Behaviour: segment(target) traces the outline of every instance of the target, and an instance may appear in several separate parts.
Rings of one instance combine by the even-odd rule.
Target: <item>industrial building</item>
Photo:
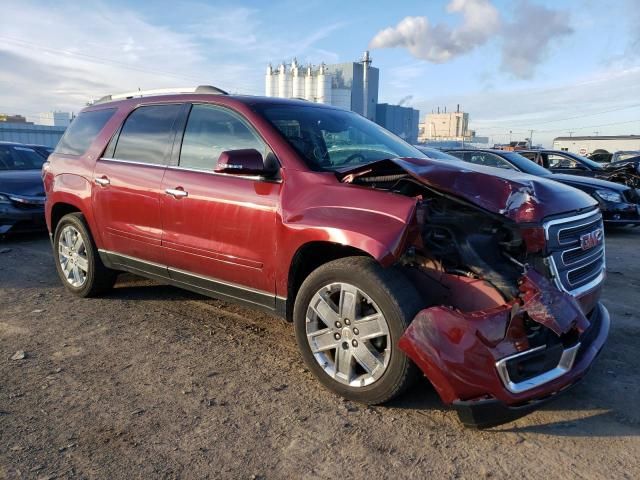
[[[434,111],[427,115],[423,123],[419,124],[419,130],[418,141],[422,143],[429,141],[445,141],[472,142],[475,135],[474,131],[469,130],[469,114],[461,111],[458,104],[456,111],[451,112],[447,112],[446,108],[441,112],[439,107]]]
[[[265,79],[265,95],[269,97],[292,98],[299,98],[318,103],[326,104],[353,111],[377,123],[410,142],[415,143],[417,139],[419,112],[412,108],[386,104],[378,104],[380,70],[371,66],[372,60],[367,50],[360,61],[328,65],[323,63],[317,67],[312,65],[301,66],[295,58],[290,64],[281,63],[275,70],[271,64],[267,68]]]
[[[46,146],[55,147],[65,131],[66,127],[55,126],[37,125],[25,122],[14,123],[12,122],[0,122],[0,141],[42,145]]]
[[[281,63],[275,71],[271,65],[268,66],[265,78],[265,95],[269,97],[292,98],[302,98],[313,102],[327,104],[354,111],[374,121],[378,99],[379,70],[371,65],[370,53],[366,51],[361,61],[329,65],[321,64],[318,68],[311,65],[301,66],[295,58],[290,65]]]
[[[34,124],[61,127],[67,127],[71,122],[72,116],[70,112],[52,111],[48,112],[41,113],[30,119]]]
[[[574,153],[581,155],[587,155],[592,153],[596,150],[605,150],[606,152],[613,153],[617,151],[634,150],[640,150],[640,135],[603,136],[566,136],[553,138],[553,149],[568,151]]]

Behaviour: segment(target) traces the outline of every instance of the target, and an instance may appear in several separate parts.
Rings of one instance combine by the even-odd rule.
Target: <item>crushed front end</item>
[[[489,427],[520,417],[574,384],[583,377],[604,344],[609,331],[609,314],[598,299],[605,270],[605,254],[601,213],[594,210],[587,213],[550,220],[540,227],[508,225],[487,217],[484,223],[473,216],[450,215],[446,222],[439,221],[438,214],[427,212],[422,220],[422,260],[416,252],[406,261],[416,285],[420,285],[431,306],[419,312],[400,340],[399,346],[421,369],[431,381],[445,403],[453,405],[466,426]],[[442,223],[450,224],[443,231]]]
[[[345,181],[391,191],[416,198],[415,221],[407,235],[406,250],[398,261],[428,306],[417,314],[399,341],[399,346],[417,365],[431,382],[444,402],[456,408],[463,425],[485,427],[501,424],[523,415],[569,388],[584,376],[605,343],[609,328],[609,313],[598,300],[605,274],[605,255],[603,219],[593,200],[579,192],[556,183],[551,184],[528,177],[489,175],[483,171],[450,171],[451,184],[440,168],[414,168],[410,161],[396,160],[365,172],[351,174]],[[572,213],[553,213],[569,206]]]

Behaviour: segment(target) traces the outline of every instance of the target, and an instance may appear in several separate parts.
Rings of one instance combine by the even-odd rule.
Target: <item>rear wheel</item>
[[[294,310],[294,322],[297,342],[305,362],[314,375],[329,389],[348,399],[369,404],[378,404],[389,400],[403,392],[415,377],[417,370],[413,364],[397,347],[398,340],[420,308],[417,292],[408,280],[398,271],[392,268],[384,269],[369,257],[349,257],[327,263],[316,270],[304,281],[296,298]]]
[[[79,213],[73,213],[64,216],[57,225],[54,236],[54,253],[56,260],[56,266],[58,274],[67,290],[80,297],[87,297],[96,296],[111,288],[116,280],[117,272],[105,267],[99,256],[93,239],[85,223],[83,215]]]

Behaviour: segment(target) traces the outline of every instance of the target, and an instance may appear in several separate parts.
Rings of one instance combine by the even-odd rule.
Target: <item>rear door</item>
[[[275,301],[276,214],[281,184],[278,180],[214,173],[220,153],[229,150],[256,148],[266,158],[270,151],[266,144],[251,126],[238,114],[226,108],[212,105],[196,104],[191,109],[182,140],[178,166],[168,167],[163,182],[162,208],[163,240],[170,276],[176,280],[211,291],[272,307]]]
[[[112,261],[148,271],[141,263],[163,264],[161,244],[162,228],[160,213],[161,184],[177,130],[176,123],[184,104],[158,104],[137,107],[125,120],[120,130],[111,141],[103,157],[96,162],[94,171],[93,202],[97,224],[101,231],[104,247],[110,254]]]

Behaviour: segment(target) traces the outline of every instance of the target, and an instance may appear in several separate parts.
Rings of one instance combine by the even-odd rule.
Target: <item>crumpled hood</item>
[[[6,193],[18,195],[33,196],[45,196],[44,187],[40,170],[12,170],[4,171],[0,170],[0,193]]]
[[[502,215],[518,223],[541,223],[544,218],[553,215],[591,209],[598,205],[595,199],[580,191],[547,178],[537,177],[515,171],[481,166],[463,162],[440,161],[435,159],[395,158],[340,171],[339,176],[345,180],[349,176],[356,176],[395,171],[399,167],[421,183],[438,191],[455,196],[493,213]]]

